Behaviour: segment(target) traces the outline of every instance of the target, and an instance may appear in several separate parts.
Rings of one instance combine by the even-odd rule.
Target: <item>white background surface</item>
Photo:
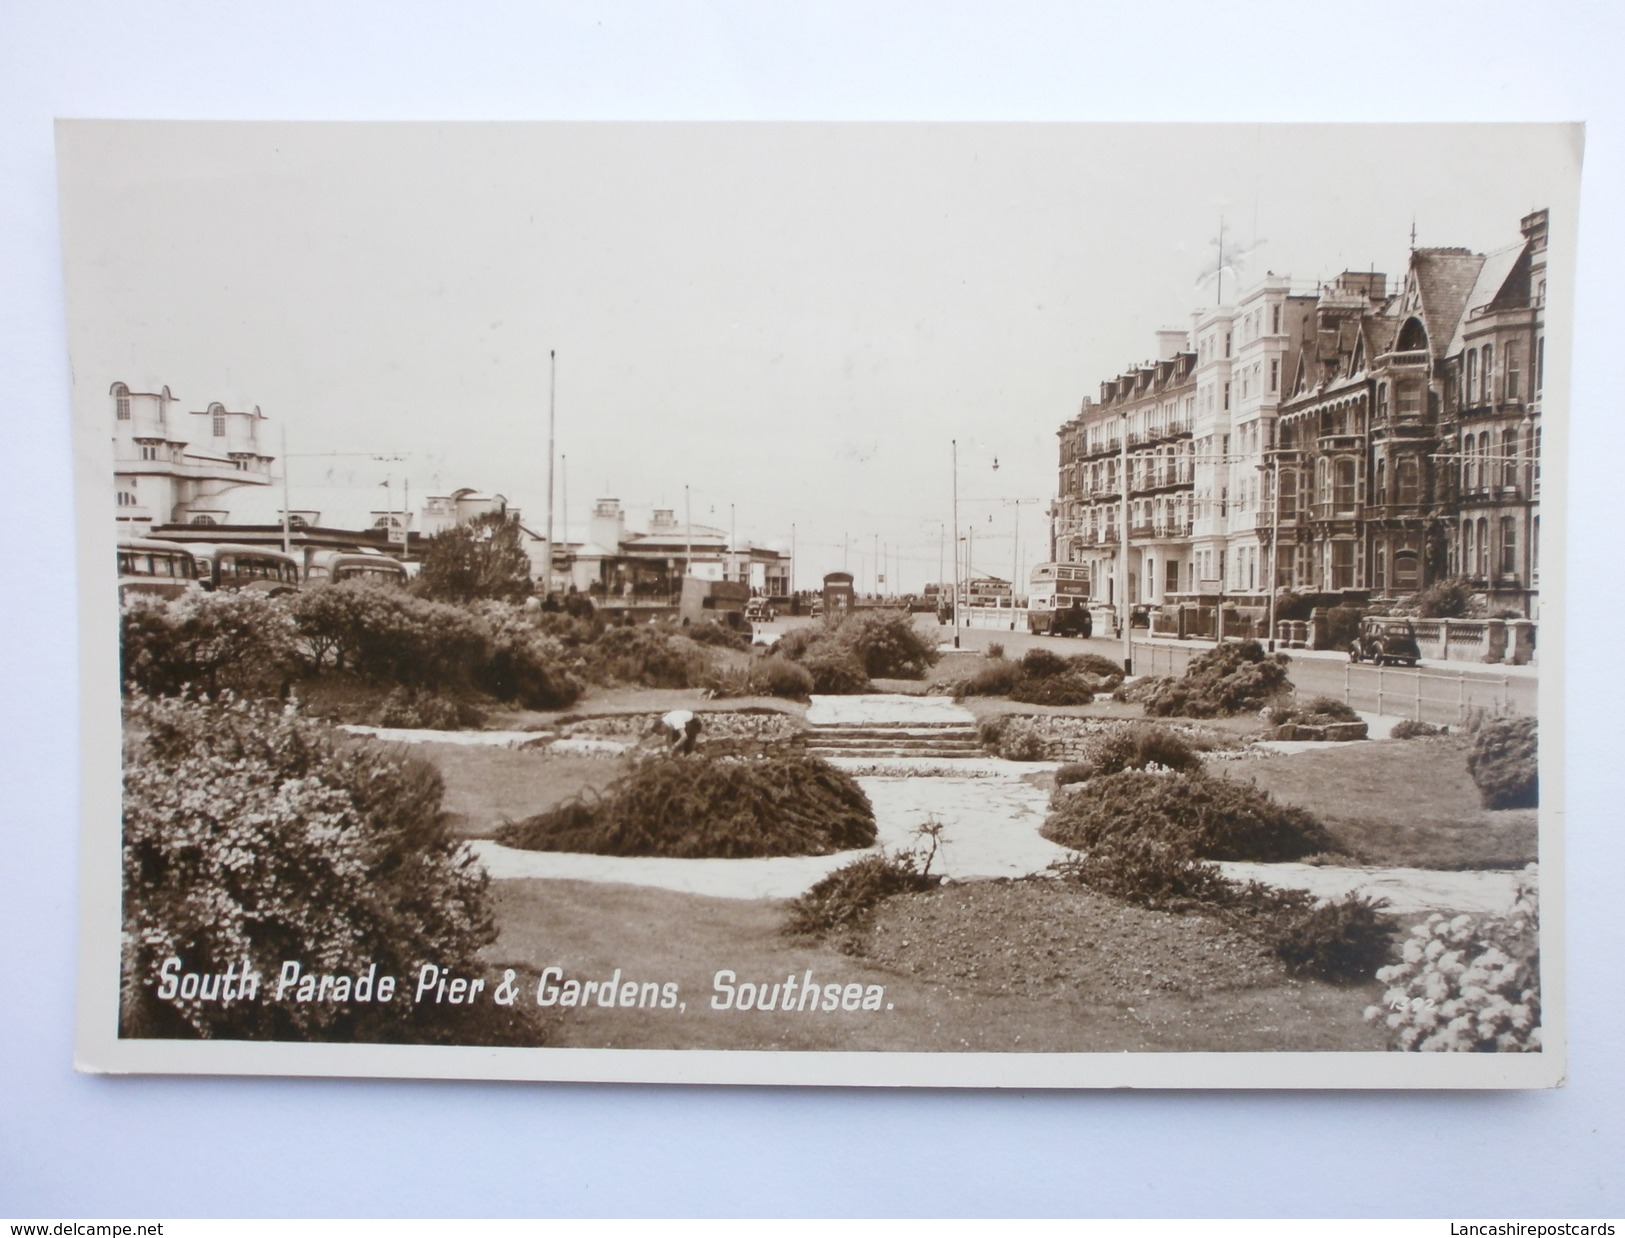
[[[1622,197],[1618,18],[1602,5],[1163,5],[1082,16],[1063,5],[650,5],[61,3],[7,2],[0,9],[0,486],[8,501],[0,780],[0,1214],[50,1216],[731,1213],[1001,1214],[1572,1215],[1624,1212],[1620,872],[1617,530],[1625,526],[1617,471]],[[71,1070],[77,844],[74,601],[66,362],[51,134],[53,116],[318,119],[1587,120],[1589,127],[1581,226],[1571,465],[1568,861],[1570,1084],[1543,1094],[985,1094],[76,1077]]]

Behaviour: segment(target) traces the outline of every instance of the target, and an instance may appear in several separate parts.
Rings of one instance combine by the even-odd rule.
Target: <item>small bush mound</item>
[[[1214,717],[1258,710],[1288,687],[1285,656],[1267,657],[1258,641],[1228,642],[1191,660],[1182,678],[1155,681],[1156,686],[1147,690],[1144,706],[1148,716]]]
[[[813,690],[813,676],[807,669],[779,656],[769,656],[751,668],[751,679],[761,694],[790,699],[805,700]]]
[[[1537,869],[1531,864],[1520,882],[1513,907],[1507,915],[1480,920],[1464,914],[1448,919],[1437,912],[1412,930],[1401,951],[1401,961],[1378,970],[1377,977],[1389,985],[1380,1004],[1365,1009],[1366,1020],[1385,1022],[1394,1048],[1415,1051],[1540,1051],[1542,1044]]]
[[[1124,673],[1121,665],[1113,660],[1091,653],[1070,656],[1067,660],[1072,672],[1093,675],[1105,681],[1107,690],[1114,690],[1121,685],[1124,679]]]
[[[1046,739],[1031,719],[1012,715],[1000,715],[982,720],[978,727],[978,736],[983,745],[995,756],[1012,761],[1039,761],[1047,759],[1049,748]]]
[[[1136,837],[1173,844],[1189,859],[1288,861],[1335,850],[1335,844],[1319,821],[1302,809],[1281,804],[1251,785],[1198,774],[1159,774],[1128,770],[1090,780],[1055,806],[1040,833],[1064,847],[1088,853],[1114,837]]]
[[[1093,746],[1088,762],[1081,763],[1090,771],[1087,777],[1109,775],[1132,769],[1144,769],[1151,766],[1177,771],[1196,771],[1202,768],[1201,756],[1182,738],[1164,727],[1152,725],[1128,725],[1111,731]]]
[[[1390,733],[1391,738],[1404,740],[1435,737],[1449,734],[1449,726],[1441,726],[1409,719],[1404,719],[1394,725]]]
[[[1467,761],[1469,771],[1480,792],[1482,804],[1491,809],[1538,807],[1538,741],[1537,720],[1532,715],[1490,719],[1474,731]]]
[[[1045,648],[1035,647],[1028,650],[1022,657],[1019,664],[1023,675],[1029,679],[1040,679],[1064,674],[1071,668],[1067,659]]]
[[[502,845],[530,850],[580,852],[600,855],[729,858],[826,854],[873,845],[876,835],[873,809],[853,778],[822,760],[811,756],[774,754],[757,759],[664,756],[642,761],[597,798],[572,800],[555,809],[503,827],[496,835]]]
[[[751,637],[749,632],[738,630],[712,620],[706,620],[683,629],[684,635],[699,644],[741,651],[747,651],[751,646]]]
[[[872,686],[862,664],[848,651],[833,645],[816,645],[808,652],[802,665],[811,677],[813,693],[824,695],[849,695],[868,693]]]
[[[483,711],[427,689],[396,687],[380,702],[375,717],[377,726],[410,729],[449,730],[480,727],[484,721]]]
[[[1327,696],[1317,696],[1305,701],[1289,699],[1268,706],[1262,711],[1265,719],[1273,726],[1292,724],[1308,726],[1325,726],[1331,724],[1361,721],[1358,712],[1346,703],[1336,698]]]
[[[513,610],[501,611],[492,610],[485,619],[492,632],[488,654],[473,676],[476,685],[498,699],[514,703],[526,709],[549,710],[567,707],[582,696],[582,684],[566,667],[570,656],[564,645]]]
[[[1072,785],[1083,782],[1094,776],[1095,770],[1093,764],[1087,761],[1065,763],[1055,773],[1055,784],[1056,788]]]
[[[1063,706],[1083,705],[1092,703],[1097,693],[1107,690],[1107,682],[1091,674],[1068,671],[1063,673],[1035,678],[1029,676],[1022,678],[1007,692],[1011,700],[1023,703]]]
[[[1391,955],[1394,942],[1394,919],[1385,911],[1386,901],[1351,892],[1338,900],[1287,908],[1266,919],[1266,940],[1291,972],[1333,981],[1357,981],[1371,978]]]
[[[791,903],[784,929],[785,935],[822,938],[836,933],[852,936],[868,929],[880,904],[893,896],[934,890],[944,879],[929,872],[941,838],[941,827],[933,820],[916,832],[930,843],[927,848],[864,856],[835,870]]]
[[[596,682],[633,684],[650,687],[683,688],[700,686],[710,667],[701,650],[681,637],[675,628],[661,625],[606,628],[599,640],[584,649],[589,676]]]
[[[1184,911],[1224,902],[1234,884],[1226,880],[1216,866],[1193,857],[1178,843],[1142,836],[1111,836],[1087,851],[1055,865],[1062,875],[1109,897],[1156,910]]]
[[[1008,695],[1022,680],[1022,671],[1016,663],[1001,659],[991,659],[955,686],[955,696],[983,696]]]
[[[987,648],[987,657],[996,660],[1005,658],[1005,647],[1002,642],[990,642]]]

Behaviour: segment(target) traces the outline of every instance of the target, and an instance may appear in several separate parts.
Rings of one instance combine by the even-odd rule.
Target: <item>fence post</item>
[[[1458,726],[1464,725],[1466,718],[1465,686],[1466,678],[1464,670],[1458,670]]]
[[[1383,704],[1384,669],[1379,661],[1377,668],[1376,713],[1382,715],[1384,711]]]

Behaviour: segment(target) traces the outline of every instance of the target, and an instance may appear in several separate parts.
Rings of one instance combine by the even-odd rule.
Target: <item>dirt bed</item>
[[[1252,940],[1200,915],[1177,915],[1122,905],[1060,881],[1046,880],[955,883],[929,893],[894,898],[881,907],[863,958],[930,981],[1031,997],[1054,996],[1116,1002],[1163,992],[1197,997],[1216,992],[1279,985],[1287,980],[1283,967]]]

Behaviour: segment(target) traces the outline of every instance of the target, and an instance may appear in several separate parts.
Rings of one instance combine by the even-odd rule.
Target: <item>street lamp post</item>
[[[1273,653],[1276,649],[1276,607],[1278,587],[1279,554],[1278,550],[1280,509],[1279,502],[1279,450],[1271,450],[1268,454],[1268,463],[1256,466],[1260,472],[1269,477],[1272,491],[1272,512],[1269,548],[1270,561],[1267,646],[1268,651]]]
[[[957,440],[951,440],[953,473],[952,500],[952,515],[956,533],[956,549],[953,598],[952,599],[952,616],[954,628],[954,649],[960,648],[960,577],[958,549],[959,527],[957,499]]]

